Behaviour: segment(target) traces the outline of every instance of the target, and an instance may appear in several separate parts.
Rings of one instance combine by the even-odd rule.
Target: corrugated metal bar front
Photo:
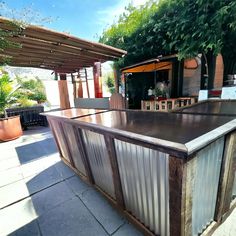
[[[79,171],[84,175],[86,176],[86,173],[84,165],[82,159],[81,155],[75,135],[73,126],[69,124],[63,123],[63,127],[65,135],[72,157],[73,160],[76,168]]]
[[[64,137],[64,135],[62,131],[61,125],[60,125],[59,121],[54,120],[50,120],[51,125],[54,131],[56,138],[58,141],[61,151],[62,156],[70,163],[70,161],[69,154],[67,150],[67,146],[63,137]]]
[[[115,140],[115,144],[119,169],[126,208],[129,211],[152,231],[156,234],[163,236],[169,236],[169,179],[168,175],[169,167],[169,155],[164,153],[140,146],[124,142],[119,140]]]
[[[213,220],[215,209],[219,180],[221,166],[223,153],[224,141],[224,136],[203,149],[197,153],[196,160],[196,173],[194,178],[193,191],[192,221],[192,231],[193,235],[197,235],[203,231]]]
[[[82,130],[84,140],[91,168],[92,173],[94,177],[95,184],[115,199],[114,182],[113,184],[112,171],[111,166],[108,154],[107,149],[103,135],[90,131],[86,130]]]
[[[236,197],[236,171],[235,173],[234,182],[232,194],[233,199],[235,199]]]

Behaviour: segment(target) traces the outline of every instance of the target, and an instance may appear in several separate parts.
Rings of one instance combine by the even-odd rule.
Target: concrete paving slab
[[[64,163],[63,161],[59,161],[59,162],[55,164],[55,167],[62,178],[63,180],[69,178],[73,176],[75,176],[75,172],[72,170],[65,164]]]
[[[48,138],[46,139],[45,139],[39,142],[39,145],[45,150],[46,154],[47,155],[51,155],[58,152],[56,144],[53,138]]]
[[[80,177],[76,176],[70,178],[65,181],[72,190],[76,195],[80,195],[81,194],[89,189],[93,189],[89,185],[82,181]]]
[[[0,208],[2,208],[10,204],[14,204],[13,203],[25,198],[29,196],[29,192],[24,181],[22,180],[16,182],[0,188]]]
[[[113,235],[114,236],[141,236],[144,235],[135,228],[134,227],[134,226],[128,223],[125,224],[116,231]]]
[[[22,172],[21,173],[21,168],[19,167],[16,167],[3,171],[0,172],[0,187],[5,186],[12,183],[17,181],[23,179]]]
[[[30,198],[21,201],[0,211],[0,235],[9,235],[9,234],[14,232],[18,229],[28,224],[37,218],[37,215],[34,209],[33,203],[32,202]]]
[[[2,160],[0,160],[0,172],[3,171],[19,166],[20,166],[20,163],[18,158],[17,157],[13,157],[8,159]]]
[[[39,224],[41,231],[44,236],[64,236],[68,235],[75,236],[77,235],[82,236],[104,236],[108,235],[102,227],[90,213],[79,199],[76,196],[75,198],[66,202],[43,215],[38,218]]]
[[[34,205],[35,210],[37,213],[37,215],[41,215],[46,212],[54,208],[60,204],[69,200],[75,197],[75,195],[65,182],[61,182],[36,194],[32,196],[32,201]]]
[[[117,212],[108,202],[100,193],[93,189],[90,189],[80,195],[80,198],[86,206],[95,217],[103,226],[109,234],[113,234],[120,226],[124,224],[125,220],[122,216],[117,213]]]
[[[60,161],[57,156],[46,156],[42,158],[25,164],[21,165],[21,169],[23,177],[26,178],[32,175],[34,175],[41,172],[45,170],[51,166],[55,165],[58,161]]]
[[[34,220],[24,226],[18,229],[12,233],[7,236],[41,236],[40,230],[38,224],[37,220]]]
[[[35,142],[27,144],[20,146],[19,146],[15,148],[20,162],[22,164],[24,164],[35,160],[47,156],[47,152],[46,151],[39,143],[43,141],[38,141],[36,142]]]
[[[52,166],[48,168],[37,174],[30,177],[24,179],[25,182],[29,192],[32,194],[42,190],[51,186],[62,181],[62,179],[55,167],[56,166]]]
[[[0,144],[1,146],[0,145],[1,149],[0,158],[1,162],[3,160],[7,160],[11,158],[16,157],[18,158],[15,148],[10,146],[8,142],[7,146],[6,144],[4,149],[1,142]]]

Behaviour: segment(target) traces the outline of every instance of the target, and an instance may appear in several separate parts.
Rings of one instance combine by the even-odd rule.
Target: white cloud
[[[149,0],[128,0],[130,1],[124,0],[120,0],[117,4],[111,7],[108,7],[102,10],[97,12],[98,16],[98,24],[106,27],[109,25],[110,25],[116,21],[118,20],[119,15],[123,13],[125,9],[125,7],[129,5],[129,3],[132,3],[135,7],[140,6],[146,3]]]

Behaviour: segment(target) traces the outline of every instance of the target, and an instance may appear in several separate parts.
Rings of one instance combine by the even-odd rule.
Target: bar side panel
[[[113,182],[111,164],[109,158],[107,149],[103,135],[87,130],[82,130],[82,132],[86,149],[92,173],[94,178],[95,184],[108,194],[115,199],[114,183]]]
[[[55,120],[50,120],[51,125],[54,131],[56,137],[58,141],[58,143],[60,147],[62,156],[70,163],[70,161],[69,154],[67,150],[67,146],[63,137],[64,137],[64,135],[62,131],[62,127],[60,122]]]
[[[75,135],[73,126],[69,124],[64,123],[61,125],[63,125],[65,136],[67,140],[68,145],[76,168],[78,170],[84,175],[86,176],[86,173],[84,165],[82,159],[81,155]]]
[[[128,143],[115,139],[115,144],[120,175],[126,209],[130,212],[154,233],[160,235],[169,235],[169,182],[168,173],[169,167],[168,163],[169,159],[169,155],[164,153],[140,146]]]
[[[213,221],[216,204],[217,194],[218,189],[220,172],[223,154],[224,142],[224,136],[211,144],[197,153],[196,160],[196,171],[194,180],[193,191],[193,197],[192,220],[192,231],[193,235],[197,235],[200,233]]]

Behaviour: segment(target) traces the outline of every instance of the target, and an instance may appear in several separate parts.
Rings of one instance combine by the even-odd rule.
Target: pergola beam
[[[22,46],[18,48],[7,48],[0,53],[5,56],[10,56],[10,62],[7,64],[14,66],[18,66],[22,64],[37,67],[38,62],[38,68],[44,68],[48,69],[52,66],[54,70],[65,70],[69,72],[73,72],[79,68],[84,67],[92,67],[95,62],[103,62],[119,58],[126,54],[126,51],[102,44],[85,40],[63,33],[61,33],[46,29],[41,27],[29,25],[25,27],[21,27],[19,31],[18,27],[11,20],[0,17],[0,28],[9,32],[14,32],[15,28],[18,32],[8,39],[15,43],[17,43]]]

